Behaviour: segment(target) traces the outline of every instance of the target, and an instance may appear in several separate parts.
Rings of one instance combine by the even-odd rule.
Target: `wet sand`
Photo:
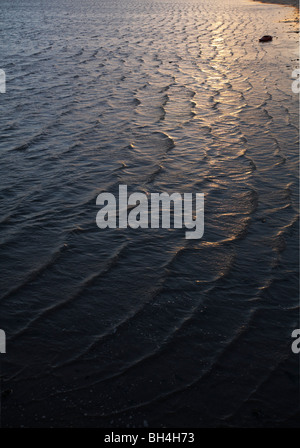
[[[292,25],[293,29],[295,29],[296,30],[292,32],[298,33],[299,25],[299,0],[252,0],[259,3],[276,4],[286,6],[290,6],[295,7],[293,17],[289,20],[285,20],[293,24]]]
[[[258,1],[262,3],[267,3],[280,4],[288,6],[293,6],[299,9],[299,1],[297,0],[255,0],[253,1]]]
[[[2,0],[0,66],[7,74],[7,93],[1,96],[0,146],[1,152],[0,222],[1,240],[0,328],[7,333],[7,354],[1,358],[1,427],[101,427],[105,428],[264,427],[299,427],[299,361],[291,349],[291,333],[299,324],[299,270],[298,95],[293,94],[291,73],[298,65],[298,38],[288,21],[294,9],[237,0],[117,0],[87,1],[53,0],[38,8],[36,0]],[[99,229],[96,224],[96,196],[105,190],[118,197],[119,185],[128,185],[130,192],[205,193],[205,234],[202,240],[186,240],[183,229]],[[258,43],[262,33],[274,35],[274,41],[264,44]]]

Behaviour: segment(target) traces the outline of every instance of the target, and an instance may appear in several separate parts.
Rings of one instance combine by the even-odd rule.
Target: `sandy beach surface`
[[[292,29],[295,9],[240,0],[58,0],[49,2],[1,0],[0,67],[7,74],[7,92],[0,97],[0,179],[0,271],[0,326],[7,334],[7,353],[0,357],[0,427],[36,427],[170,428],[217,427],[299,427],[299,357],[292,352],[292,332],[299,327],[299,191],[298,150],[299,96],[292,91],[292,73],[299,65],[298,34]],[[119,199],[119,185],[128,185],[128,193],[202,193],[205,197],[205,227],[203,239],[187,241],[184,228],[97,228],[97,195],[107,191]],[[258,42],[263,34],[274,36],[272,42]]]

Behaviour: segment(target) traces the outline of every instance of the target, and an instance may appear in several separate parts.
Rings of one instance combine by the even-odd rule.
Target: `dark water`
[[[170,0],[11,1],[2,0],[0,22],[0,67],[7,72],[7,93],[1,96],[1,248],[0,327],[7,332],[7,355],[1,355],[2,389],[14,391],[2,400],[2,426],[186,426],[299,426],[299,364],[290,347],[292,329],[299,328],[298,265],[298,97],[291,92],[291,72],[297,65],[297,35],[286,19],[292,17],[293,9],[241,0]],[[104,190],[117,194],[119,184],[127,184],[130,192],[205,192],[205,233],[202,241],[186,241],[183,230],[101,230],[96,225],[96,196]],[[262,34],[273,34],[274,42],[264,45],[257,43]]]

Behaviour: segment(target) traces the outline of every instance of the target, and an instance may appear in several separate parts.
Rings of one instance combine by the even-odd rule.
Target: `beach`
[[[289,6],[293,6],[299,9],[299,1],[297,0],[255,0],[253,1],[258,1],[262,3],[268,3],[279,4]]]
[[[2,0],[0,23],[0,67],[6,74],[6,93],[1,95],[0,147],[1,247],[0,327],[6,334],[6,354],[1,354],[1,427],[6,428],[32,427],[115,428],[299,427],[299,358],[291,351],[293,329],[299,328],[299,101],[299,96],[292,92],[292,74],[299,64],[298,34],[290,28],[295,9],[273,4],[263,5],[245,0],[55,0],[48,2]],[[204,235],[199,222],[198,239],[188,239],[184,227],[173,225],[174,211],[169,226],[128,224],[125,209],[132,213],[133,203],[117,208],[121,192],[140,193],[146,202],[154,194],[198,195],[204,198]],[[108,197],[111,203],[112,224],[108,227],[98,213]],[[272,42],[258,42],[263,34],[273,36]]]

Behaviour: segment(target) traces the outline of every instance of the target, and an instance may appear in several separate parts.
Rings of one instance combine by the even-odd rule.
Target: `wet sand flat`
[[[298,177],[299,97],[292,92],[292,73],[299,63],[297,36],[287,22],[294,13],[293,8],[255,3],[245,0],[85,0],[56,0],[46,2],[1,0],[0,66],[7,74],[7,94],[1,95],[0,146],[0,213],[1,248],[0,327],[7,333],[7,354],[1,358],[1,423],[3,427],[253,427],[299,427],[299,361],[291,350],[291,333],[299,324],[299,222]],[[129,193],[205,193],[205,228],[202,240],[187,240],[183,229],[98,229],[96,197],[105,190],[117,196],[120,185],[127,185]],[[262,45],[258,40],[262,33],[273,35],[273,41]]]

